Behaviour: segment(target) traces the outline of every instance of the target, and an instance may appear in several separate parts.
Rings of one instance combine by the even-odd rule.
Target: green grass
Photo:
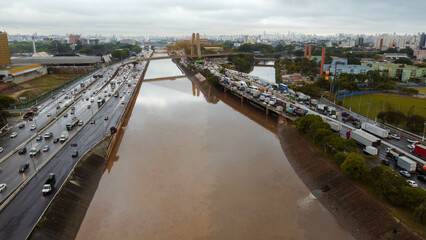
[[[407,115],[410,109],[414,107],[414,114],[420,115],[426,118],[426,99],[422,99],[418,98],[393,94],[377,93],[373,94],[369,94],[360,96],[353,96],[351,101],[351,97],[348,97],[342,100],[345,107],[357,113],[370,118],[374,120],[378,112],[387,110],[390,108],[400,111]]]

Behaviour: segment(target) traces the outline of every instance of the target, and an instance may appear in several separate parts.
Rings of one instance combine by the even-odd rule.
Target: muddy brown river
[[[276,136],[275,122],[256,109],[248,107],[239,110],[229,106],[230,101],[238,106],[239,100],[229,95],[229,104],[219,101],[215,104],[209,103],[188,78],[182,79],[143,83],[136,104],[117,153],[118,158],[104,174],[79,231],[77,239],[162,239],[275,239],[353,239],[349,232],[342,228],[333,217],[313,196],[294,171],[287,159]],[[180,75],[180,71],[170,59],[151,61],[145,78],[151,78]]]

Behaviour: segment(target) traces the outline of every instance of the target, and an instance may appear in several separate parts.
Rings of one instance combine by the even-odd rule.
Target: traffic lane
[[[79,142],[77,148],[73,148],[69,143],[42,169],[16,197],[0,214],[0,239],[6,239],[12,236],[15,239],[25,239],[52,198],[53,195],[56,194],[57,188],[62,185],[68,174],[79,158],[71,158],[72,150],[78,149],[81,154],[87,151],[103,138],[104,134],[108,131],[109,127],[108,120],[103,124],[87,124],[84,128],[71,142]],[[57,176],[57,180],[56,187],[51,195],[44,197],[41,193],[41,189],[47,177],[50,172],[54,172]],[[101,114],[97,114],[94,118],[96,122],[100,122],[102,118]],[[117,105],[117,102],[109,101]],[[7,222],[6,219],[13,219]]]

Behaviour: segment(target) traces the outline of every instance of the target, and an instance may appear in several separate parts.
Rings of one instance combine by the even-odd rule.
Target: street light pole
[[[424,128],[423,132],[422,141],[424,141],[425,136],[426,122],[425,120],[424,124]]]

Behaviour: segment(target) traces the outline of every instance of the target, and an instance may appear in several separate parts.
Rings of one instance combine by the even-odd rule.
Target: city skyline
[[[188,35],[192,32],[198,32],[211,35],[220,34],[241,34],[258,35],[264,32],[285,34],[289,31],[302,34],[333,35],[338,33],[357,34],[379,34],[383,33],[412,34],[423,32],[426,27],[426,22],[419,20],[425,17],[422,10],[426,8],[426,2],[419,0],[411,1],[410,7],[403,6],[396,1],[348,1],[344,2],[332,0],[318,2],[310,0],[288,1],[242,1],[238,0],[230,1],[182,1],[178,2],[163,0],[153,2],[149,1],[136,2],[129,0],[121,1],[119,5],[111,1],[86,1],[60,2],[48,0],[35,1],[23,0],[17,0],[4,5],[0,10],[0,29],[11,34],[30,34],[35,32],[46,35],[53,34],[79,33],[84,34],[121,35],[156,35],[169,36]]]

